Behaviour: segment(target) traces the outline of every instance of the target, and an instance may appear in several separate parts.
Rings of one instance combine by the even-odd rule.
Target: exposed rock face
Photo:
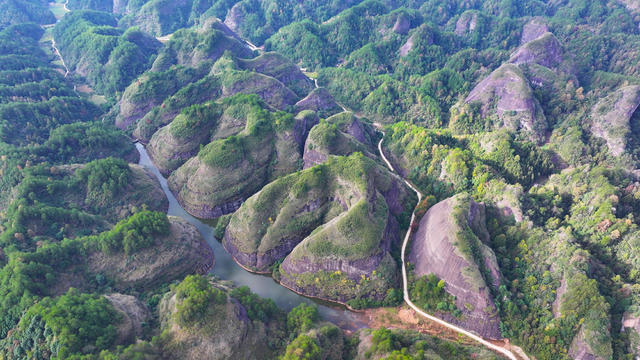
[[[550,31],[544,19],[538,18],[534,18],[525,24],[522,31],[521,40],[521,45],[537,39],[541,37],[541,36],[546,33]]]
[[[115,14],[126,14],[128,11],[127,7],[128,5],[128,1],[130,0],[113,0],[113,8],[112,12]]]
[[[303,153],[306,140],[308,137],[310,131],[314,126],[318,124],[319,118],[315,111],[308,110],[304,110],[296,115],[295,119],[293,135],[296,143],[297,142],[300,153]]]
[[[332,115],[336,114],[343,111],[328,91],[324,88],[317,88],[295,104],[296,111],[309,110],[313,110],[326,117]]]
[[[213,265],[213,252],[196,228],[181,218],[175,217],[169,217],[170,225],[170,234],[163,238],[157,239],[154,246],[139,251],[128,257],[121,253],[109,255],[98,251],[89,255],[88,260],[89,271],[102,274],[114,280],[116,288],[121,289],[135,288],[142,289],[148,289],[158,284],[178,279],[182,279],[185,275],[197,273],[205,274]]]
[[[473,31],[476,29],[478,18],[478,12],[472,11],[467,11],[462,14],[457,21],[454,32],[457,35],[461,36],[465,34]]]
[[[246,198],[254,194],[266,183],[274,178],[288,174],[298,169],[301,155],[292,129],[283,131],[266,130],[259,134],[248,134],[244,132],[232,141],[237,141],[240,147],[230,157],[237,156],[230,163],[211,163],[206,161],[199,155],[190,159],[168,178],[169,186],[182,206],[192,215],[202,218],[215,218],[235,211]],[[205,149],[232,146],[226,139],[220,139],[209,144]]]
[[[245,14],[242,8],[241,2],[238,2],[229,10],[225,18],[224,24],[235,33],[238,33],[239,29],[239,24],[244,21]]]
[[[572,359],[577,360],[606,360],[606,358],[601,356],[594,355],[594,352],[589,345],[585,340],[585,333],[586,331],[585,326],[581,326],[580,330],[573,340],[569,349],[568,354]]]
[[[348,155],[355,152],[360,152],[369,157],[375,159],[376,155],[375,144],[373,139],[375,139],[375,130],[369,125],[362,122],[351,113],[340,113],[329,118],[324,122],[314,127],[309,134],[305,145],[303,158],[304,162],[304,168],[308,168],[326,161],[330,155]]]
[[[222,96],[227,97],[239,93],[252,93],[257,95],[270,105],[278,109],[283,110],[288,106],[293,105],[298,101],[298,97],[293,91],[286,87],[283,83],[272,77],[258,73],[248,72],[238,74],[229,79],[231,81],[223,81]]]
[[[280,81],[299,96],[304,96],[314,89],[313,83],[308,77],[304,75],[298,67],[288,59],[278,53],[272,52],[267,52],[253,59],[247,60],[239,60],[240,67],[247,70],[252,70],[272,77]]]
[[[640,12],[640,3],[636,0],[618,0],[618,2],[622,4],[632,13],[636,13]]]
[[[555,36],[552,33],[548,32],[539,37],[524,44],[511,55],[509,62],[517,65],[533,63],[541,65],[550,68],[555,68],[563,61],[563,48]]]
[[[144,304],[136,298],[134,296],[117,293],[112,293],[104,296],[122,316],[122,320],[118,327],[118,337],[117,344],[126,344],[130,343],[132,339],[142,336],[142,324],[150,318],[151,314]]]
[[[400,57],[404,57],[405,56],[413,49],[414,41],[414,36],[416,35],[411,35],[404,44],[400,47],[399,52]]]
[[[522,133],[538,144],[543,141],[547,125],[546,119],[538,100],[534,97],[533,92],[527,80],[522,72],[515,64],[504,64],[479,83],[470,93],[464,103],[480,102],[482,116],[487,117],[493,116],[497,117],[498,122],[493,124],[497,128],[506,127],[514,131]]]
[[[447,314],[441,314],[444,318],[484,337],[494,339],[500,339],[499,318],[487,284],[481,273],[481,267],[486,268],[493,279],[486,279],[494,286],[498,286],[500,281],[500,273],[493,251],[480,240],[487,237],[483,205],[475,203],[463,195],[458,195],[432,206],[420,221],[419,227],[413,239],[409,261],[415,265],[415,274],[420,276],[432,273],[446,282],[445,290],[456,297],[456,304],[463,314],[460,319]],[[482,264],[478,264],[470,253],[464,253],[461,246],[462,242],[468,243],[466,247],[477,247],[483,255]],[[460,210],[463,214],[457,215]],[[467,232],[466,238],[463,232]]]
[[[404,14],[399,14],[396,20],[392,29],[393,32],[397,34],[406,35],[408,32],[411,26],[411,22],[409,18]]]
[[[167,334],[168,344],[163,348],[169,358],[177,358],[190,360],[209,359],[223,360],[234,359],[258,360],[273,357],[272,351],[268,346],[267,341],[270,335],[266,325],[259,321],[252,321],[248,318],[246,309],[236,300],[229,297],[224,304],[210,304],[207,313],[212,315],[207,317],[205,324],[180,325],[176,320],[177,306],[181,301],[174,292],[170,292],[160,301],[159,308],[161,326]]]
[[[636,358],[640,357],[640,316],[628,311],[624,313],[622,324],[622,330],[629,330],[630,351]]]
[[[640,104],[640,86],[634,85],[620,88],[613,93],[599,101],[592,109],[591,114],[591,130],[594,135],[605,140],[610,151],[615,156],[621,156],[625,150],[630,132],[630,119]]]
[[[276,261],[283,260],[279,270],[282,284],[306,295],[344,302],[354,298],[365,297],[381,300],[395,280],[396,267],[389,253],[392,244],[400,244],[399,219],[409,213],[406,208],[415,202],[415,196],[398,177],[388,172],[384,167],[361,155],[353,155],[349,157],[333,157],[325,164],[299,172],[272,182],[246,201],[232,217],[223,240],[223,245],[241,265],[257,271],[268,271]],[[357,178],[349,174],[360,174]]]

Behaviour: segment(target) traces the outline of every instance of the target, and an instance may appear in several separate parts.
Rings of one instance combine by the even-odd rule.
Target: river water
[[[221,244],[214,236],[213,228],[207,224],[192,216],[184,210],[168,187],[167,181],[160,173],[149,157],[146,150],[142,144],[136,142],[136,147],[140,155],[139,164],[150,170],[159,181],[163,190],[169,201],[168,215],[182,217],[197,228],[213,250],[215,259],[214,266],[210,272],[218,278],[232,281],[239,286],[246,285],[255,293],[262,297],[272,299],[281,309],[288,311],[301,303],[316,303],[321,317],[325,320],[331,321],[340,327],[347,330],[354,330],[368,326],[363,314],[352,312],[341,306],[322,303],[297,294],[280,285],[272,278],[268,276],[250,273],[239,266],[226,251]]]

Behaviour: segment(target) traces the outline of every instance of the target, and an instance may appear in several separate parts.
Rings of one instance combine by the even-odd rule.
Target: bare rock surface
[[[408,32],[411,26],[411,22],[409,18],[404,14],[399,14],[396,20],[392,29],[393,33],[399,34],[406,35]]]
[[[246,309],[235,299],[228,297],[225,303],[211,305],[207,312],[210,316],[202,324],[180,324],[176,319],[177,307],[181,301],[174,292],[169,292],[162,300],[159,305],[160,321],[166,335],[167,343],[164,347],[165,355],[169,358],[178,358],[188,360],[211,359],[215,360],[238,359],[257,360],[273,357],[267,343],[269,336],[265,325],[259,321],[251,321],[248,317]]]
[[[113,280],[117,289],[138,288],[149,288],[160,283],[180,279],[189,274],[199,273],[204,274],[213,266],[213,252],[197,229],[185,220],[177,217],[169,217],[170,225],[170,234],[164,238],[156,239],[156,244],[146,249],[142,249],[130,256],[125,256],[122,252],[109,255],[99,251],[91,253],[88,257],[88,268],[90,272],[103,274]]]
[[[521,38],[521,45],[537,39],[541,37],[541,36],[549,31],[548,27],[545,20],[541,18],[533,18],[523,26]]]
[[[299,101],[295,104],[295,108],[297,111],[308,110],[312,110],[323,114],[324,116],[328,116],[336,114],[342,111],[340,107],[328,91],[324,88],[317,88],[311,92],[304,98]]]
[[[622,330],[628,330],[629,332],[630,351],[636,358],[640,356],[640,314],[636,311],[635,315],[632,311],[628,311],[624,313],[622,324]]]
[[[487,338],[500,339],[501,335],[498,325],[500,320],[488,287],[480,271],[482,265],[490,272],[493,279],[488,279],[494,286],[499,284],[499,269],[492,251],[477,238],[485,237],[486,225],[482,225],[484,220],[482,206],[459,195],[440,202],[430,208],[420,221],[418,229],[414,236],[408,261],[415,265],[415,275],[421,276],[433,273],[445,282],[445,290],[456,297],[456,305],[462,312],[462,316],[457,318],[447,314],[440,314],[446,320]],[[484,264],[477,264],[475,259],[461,249],[462,242],[471,242],[482,250]],[[472,238],[463,238],[462,233],[465,228],[475,234]],[[455,211],[465,211],[464,203],[469,201],[462,219],[456,218]]]
[[[113,293],[104,296],[114,307],[122,317],[122,319],[118,327],[118,335],[117,344],[128,344],[132,339],[142,336],[142,324],[148,320],[151,316],[150,312],[143,303],[134,296],[117,293]]]
[[[414,41],[415,41],[414,36],[416,35],[411,35],[404,44],[400,47],[399,52],[400,57],[404,57],[405,56],[413,49]]]
[[[457,35],[461,36],[465,34],[473,31],[476,29],[478,20],[478,13],[474,11],[467,11],[462,14],[457,21],[454,32]]]
[[[563,49],[557,38],[551,32],[546,32],[546,33],[531,41],[524,44],[515,51],[511,56],[509,62],[517,65],[533,63],[541,65],[550,68],[556,68],[563,60]]]
[[[538,143],[543,142],[547,125],[546,118],[538,101],[535,97],[527,79],[520,68],[513,64],[504,64],[478,83],[466,98],[464,103],[480,103],[482,116],[487,117],[495,116],[498,120],[494,122],[494,127],[498,128],[505,127],[528,137],[533,141]]]
[[[619,156],[623,154],[627,145],[627,139],[630,134],[630,119],[640,104],[640,86],[634,85],[620,88],[613,93],[600,100],[592,109],[590,117],[591,119],[591,130],[594,135],[605,140],[610,151],[615,156]]]

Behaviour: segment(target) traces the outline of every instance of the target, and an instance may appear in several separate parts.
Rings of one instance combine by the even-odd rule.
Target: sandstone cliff
[[[498,326],[500,320],[488,286],[498,287],[501,276],[493,251],[483,242],[488,240],[483,205],[474,202],[465,195],[461,194],[440,202],[430,208],[420,221],[419,227],[413,238],[408,261],[415,265],[415,275],[420,276],[433,273],[439,278],[445,281],[445,290],[456,298],[456,305],[462,312],[462,316],[457,318],[447,314],[441,314],[447,320],[487,338],[498,339],[502,337]]]

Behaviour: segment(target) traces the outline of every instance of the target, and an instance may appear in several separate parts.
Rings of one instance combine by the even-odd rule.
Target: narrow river
[[[347,330],[355,330],[368,326],[362,314],[349,311],[341,306],[322,303],[297,294],[283,287],[270,277],[251,273],[241,268],[226,251],[218,240],[213,235],[213,228],[186,212],[178,202],[168,187],[167,181],[160,173],[149,157],[146,150],[142,144],[136,142],[136,147],[140,155],[139,164],[149,169],[158,179],[169,202],[168,215],[181,217],[197,227],[200,232],[214,251],[215,263],[210,273],[223,280],[230,280],[239,286],[246,285],[255,293],[263,297],[272,299],[281,309],[288,311],[301,303],[315,303],[318,307],[319,313],[323,319],[333,322],[341,328]]]

